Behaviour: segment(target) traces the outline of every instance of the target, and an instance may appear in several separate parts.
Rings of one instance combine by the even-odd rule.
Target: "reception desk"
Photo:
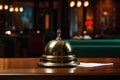
[[[109,79],[118,80],[116,79],[120,77],[120,58],[78,58],[78,61],[81,62],[89,62],[106,63],[114,63],[114,65],[112,66],[108,66],[92,68],[75,67],[64,67],[66,68],[60,67],[55,68],[43,67],[38,67],[37,63],[38,63],[40,59],[38,58],[0,58],[0,80],[31,80],[94,80],[96,79],[107,80]]]
[[[120,39],[99,39],[85,40],[80,40],[68,39],[70,40],[65,40],[69,42],[70,42],[72,46],[73,52],[77,57],[120,57]]]
[[[0,42],[1,40],[3,45],[4,43],[4,52],[2,57],[8,58],[17,57],[24,57],[25,48],[27,51],[28,47],[28,42],[30,38],[29,36],[0,36]]]

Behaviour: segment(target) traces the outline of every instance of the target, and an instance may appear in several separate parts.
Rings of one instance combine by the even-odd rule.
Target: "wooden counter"
[[[120,75],[120,58],[78,58],[78,61],[83,62],[92,62],[109,63],[114,63],[114,65],[112,66],[108,66],[93,68],[84,68],[80,67],[66,68],[52,68],[38,67],[37,62],[38,64],[39,58],[0,58],[0,80],[2,79],[5,80],[9,79],[10,80],[26,80],[24,79],[29,80],[77,80],[81,79],[84,80],[88,80],[86,79],[92,80],[96,78],[101,78],[106,80],[107,79],[112,79],[116,80]]]

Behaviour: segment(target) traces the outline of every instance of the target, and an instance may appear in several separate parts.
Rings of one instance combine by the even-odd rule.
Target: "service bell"
[[[78,63],[76,57],[72,52],[72,48],[70,43],[64,40],[62,40],[60,36],[61,36],[61,31],[59,28],[57,31],[57,38],[56,39],[49,42],[47,44],[45,47],[45,49],[44,53],[40,59],[40,61],[38,63],[39,66],[54,67],[63,67],[72,66],[70,67],[75,66],[76,66],[80,63]]]

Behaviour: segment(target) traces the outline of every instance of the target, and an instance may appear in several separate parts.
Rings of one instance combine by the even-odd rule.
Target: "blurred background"
[[[0,45],[1,43],[0,49],[1,53],[1,57],[37,57],[35,56],[39,57],[43,53],[46,43],[51,40],[56,38],[56,32],[59,27],[62,31],[61,35],[63,39],[95,39],[100,38],[98,39],[111,38],[119,38],[120,36],[120,4],[119,6],[120,0],[0,0]],[[87,33],[88,37],[83,38],[84,34],[85,36]]]

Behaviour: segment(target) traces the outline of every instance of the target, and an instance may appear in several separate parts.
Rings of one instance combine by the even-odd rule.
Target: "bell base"
[[[43,55],[38,63],[39,66],[50,67],[75,67],[80,64],[79,63],[78,61],[77,63],[77,60],[75,56],[75,55],[59,56],[45,55]]]
[[[78,62],[68,63],[58,63],[46,62],[38,62],[38,66],[47,67],[76,67],[76,66],[80,64]]]

